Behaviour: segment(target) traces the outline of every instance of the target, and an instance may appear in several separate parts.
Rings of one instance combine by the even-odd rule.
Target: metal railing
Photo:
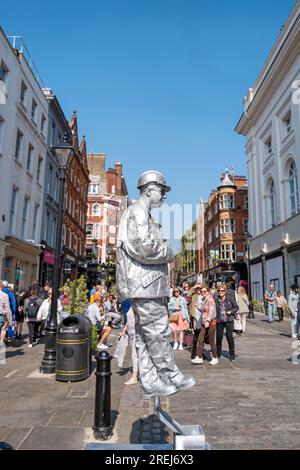
[[[45,88],[45,85],[40,75],[36,66],[35,65],[22,37],[23,36],[7,36],[8,39],[13,49],[17,49],[25,58],[34,76],[38,83],[41,88]]]

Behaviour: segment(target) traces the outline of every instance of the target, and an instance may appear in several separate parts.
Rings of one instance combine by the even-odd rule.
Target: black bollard
[[[97,366],[95,374],[96,376],[96,384],[95,407],[94,424],[93,428],[95,439],[106,440],[112,436],[113,432],[112,433],[111,414],[111,364],[112,356],[106,351],[101,351],[96,357]]]

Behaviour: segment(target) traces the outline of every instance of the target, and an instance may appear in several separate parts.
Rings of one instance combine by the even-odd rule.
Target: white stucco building
[[[1,203],[0,224],[0,269],[1,277],[20,287],[28,287],[38,276],[39,254],[40,230],[42,213],[45,164],[47,148],[48,116],[48,104],[28,57],[22,44],[15,42],[14,49],[0,28],[0,80],[5,84],[5,102],[0,105],[0,199]]]
[[[264,291],[272,281],[276,288],[287,295],[291,284],[297,282],[300,286],[300,215],[299,211],[300,139],[300,2],[297,3],[267,59],[255,83],[244,99],[244,112],[236,127],[236,132],[246,137],[246,150],[248,169],[249,201],[249,230],[253,237],[251,245],[251,280],[253,297],[259,300],[263,299]]]

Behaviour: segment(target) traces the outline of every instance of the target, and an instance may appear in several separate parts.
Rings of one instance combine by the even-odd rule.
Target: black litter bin
[[[91,350],[92,324],[89,319],[89,318],[84,315],[71,315],[60,322],[58,329],[57,336],[56,359],[56,381],[73,382],[83,380],[89,377],[91,373]]]

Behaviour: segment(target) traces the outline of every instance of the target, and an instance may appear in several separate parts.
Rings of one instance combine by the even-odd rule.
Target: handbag
[[[169,317],[169,321],[172,323],[178,323],[179,319],[179,314],[172,313]]]
[[[125,357],[128,344],[128,337],[129,336],[125,335],[120,337],[118,341],[116,349],[114,354],[114,358],[117,359],[119,368],[122,368]]]
[[[240,319],[234,319],[234,323],[233,330],[236,331],[242,331],[242,327]]]

